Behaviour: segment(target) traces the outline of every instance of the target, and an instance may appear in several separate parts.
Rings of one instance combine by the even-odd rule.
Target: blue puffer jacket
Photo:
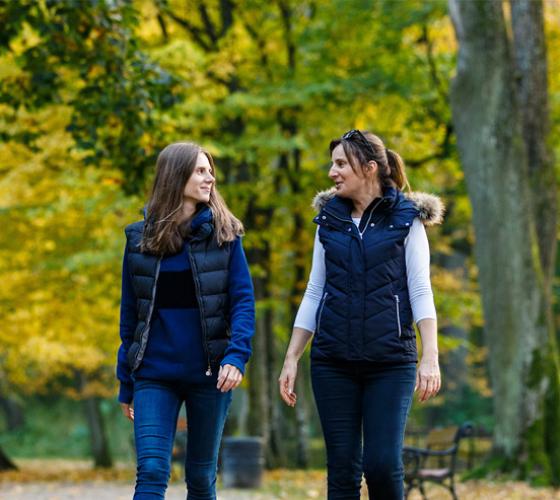
[[[414,362],[418,359],[412,313],[408,291],[404,243],[414,219],[418,217],[427,225],[440,222],[443,210],[441,202],[437,197],[421,193],[408,197],[396,189],[387,187],[382,197],[376,200],[364,214],[367,224],[362,226],[363,236],[351,219],[352,201],[335,195],[333,190],[318,194],[314,203],[319,212],[314,221],[320,226],[319,237],[325,249],[326,279],[322,300],[317,310],[317,324],[311,354],[314,359],[320,359],[390,363]]]

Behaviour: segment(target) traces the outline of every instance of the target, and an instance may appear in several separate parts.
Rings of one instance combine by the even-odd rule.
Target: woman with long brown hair
[[[130,225],[125,229],[127,240],[123,262],[120,330],[122,342],[118,353],[117,376],[120,381],[119,399],[124,415],[133,421],[137,459],[137,477],[134,500],[164,498],[170,473],[170,462],[178,415],[181,407],[185,403],[188,423],[185,474],[189,500],[214,499],[218,450],[233,389],[240,385],[250,353],[255,317],[253,287],[241,241],[244,226],[229,210],[216,188],[215,166],[211,154],[196,144],[181,142],[168,145],[158,156],[153,187],[145,212],[145,220]]]
[[[309,282],[295,321],[292,335],[279,380],[281,396],[288,405],[295,406],[297,397],[293,391],[300,357],[312,336],[311,375],[314,394],[326,443],[329,499],[359,500],[362,475],[365,475],[370,497],[379,500],[403,500],[403,469],[401,456],[405,425],[415,387],[422,402],[438,393],[441,384],[438,360],[436,315],[430,281],[428,241],[424,227],[441,222],[443,207],[437,196],[418,193],[403,194],[403,190],[409,187],[403,162],[399,154],[386,147],[379,137],[367,131],[352,130],[330,142],[331,164],[329,175],[335,187],[316,196],[314,204],[318,214],[313,221],[318,225]],[[422,358],[417,368],[416,336],[412,323],[417,323],[422,339]]]

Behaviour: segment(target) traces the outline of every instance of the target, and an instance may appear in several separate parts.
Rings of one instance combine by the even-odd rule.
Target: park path
[[[7,500],[131,500],[134,485],[114,482],[94,481],[92,482],[84,482],[76,484],[60,482],[28,483],[6,483],[0,484],[0,500]],[[254,493],[238,490],[222,490],[219,494],[219,500],[265,500],[283,498],[278,496],[260,493]],[[167,491],[166,500],[185,500],[185,487],[180,484],[171,484]]]
[[[47,482],[31,482],[27,483],[7,482],[0,483],[0,500],[131,500],[133,488],[129,483],[113,481],[90,481],[75,483],[56,481]],[[458,492],[460,500],[560,500],[560,491],[548,489],[533,489],[522,483],[511,483],[501,484],[480,482],[476,482],[469,484],[458,484]],[[298,493],[284,491],[276,493],[268,492],[250,492],[241,490],[221,489],[218,495],[219,500],[261,500],[284,499],[294,500],[317,499],[321,497],[316,490]],[[185,495],[183,484],[176,483],[169,486],[165,500],[185,500]],[[449,500],[450,495],[445,489],[436,486],[427,488],[430,500]],[[415,490],[408,500],[421,500],[420,494]],[[366,493],[361,499],[367,499]]]

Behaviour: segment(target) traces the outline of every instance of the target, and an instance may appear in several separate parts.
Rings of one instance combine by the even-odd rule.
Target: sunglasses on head
[[[358,130],[357,129],[353,129],[349,131],[342,135],[342,139],[347,140],[352,140],[352,139],[357,137],[363,140],[367,140],[363,134]]]
[[[360,131],[356,129],[352,129],[344,134],[342,137],[342,140],[351,141],[360,146],[367,148],[368,152],[372,155],[372,159],[374,159],[376,155],[373,147],[367,139]]]

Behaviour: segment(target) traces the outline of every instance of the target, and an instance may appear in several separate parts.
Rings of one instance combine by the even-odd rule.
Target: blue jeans
[[[328,479],[328,499],[360,500],[361,474],[365,475],[370,498],[377,500],[402,500],[404,471],[402,461],[402,450],[406,421],[411,404],[416,374],[415,363],[385,365],[361,362],[331,362],[312,360],[311,373],[313,390],[326,444]]]
[[[185,385],[167,383],[162,381],[139,379],[134,382],[134,427],[137,458],[137,477],[134,500],[164,499],[170,473],[172,448],[175,435],[178,415],[184,400],[187,416],[187,447],[185,463],[185,477],[189,500],[216,500],[215,488],[219,448],[226,416],[232,397],[232,391],[223,393],[216,389],[215,383]]]

